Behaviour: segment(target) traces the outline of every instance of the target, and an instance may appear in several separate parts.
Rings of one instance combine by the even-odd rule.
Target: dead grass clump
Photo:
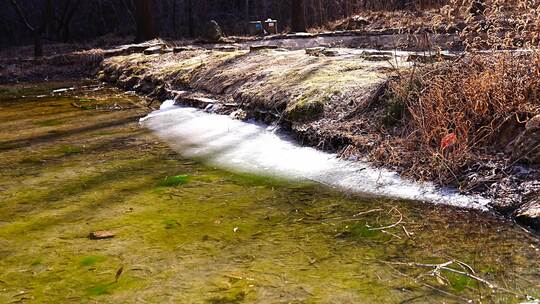
[[[459,173],[471,164],[484,156],[498,153],[505,144],[502,134],[508,134],[508,128],[519,129],[519,124],[534,114],[540,113],[540,54],[529,54],[470,55],[457,62],[426,66],[401,75],[389,85],[389,103],[401,105],[404,111],[397,133],[400,140],[405,139],[407,153],[399,153],[405,157],[396,157],[386,148],[387,153],[379,153],[373,156],[388,162],[407,162],[408,175],[438,180],[445,184],[458,182]]]

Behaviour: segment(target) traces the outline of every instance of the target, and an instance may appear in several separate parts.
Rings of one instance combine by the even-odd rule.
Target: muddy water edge
[[[0,302],[59,303],[122,303],[126,302],[233,303],[460,303],[470,301],[477,303],[521,303],[540,297],[540,241],[513,223],[486,213],[407,201],[364,198],[340,193],[313,183],[298,183],[225,171],[178,155],[151,133],[139,125],[139,118],[149,113],[140,99],[93,83],[50,83],[0,87],[0,285]],[[96,241],[87,237],[91,231],[106,230],[115,234],[114,238]],[[74,88],[66,91],[50,92],[60,88]],[[443,268],[432,266],[445,263]]]

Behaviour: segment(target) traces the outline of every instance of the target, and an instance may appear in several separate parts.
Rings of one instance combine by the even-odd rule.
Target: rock
[[[301,38],[299,39],[306,38],[313,38],[318,36],[318,34],[309,33],[305,32],[300,32],[296,33],[293,33],[285,35],[286,38]]]
[[[238,109],[230,114],[229,116],[234,119],[241,120],[245,120],[247,116],[247,114],[244,110],[240,109]]]
[[[219,103],[219,101],[210,98],[194,96],[184,95],[178,95],[175,99],[175,103],[202,109],[204,109],[208,107]]]
[[[517,138],[513,146],[512,157],[513,161],[527,161],[536,164],[540,164],[540,115],[536,115],[527,122],[525,129]]]
[[[143,78],[139,80],[139,81],[133,88],[135,91],[147,94],[151,93],[155,88],[154,84],[150,80],[146,78]]]
[[[423,55],[422,55],[423,54],[412,54],[408,56],[407,61],[409,62],[430,63],[445,61],[450,61],[455,60],[459,57],[458,56],[446,54]]]
[[[349,23],[348,28],[350,30],[363,28],[367,26],[371,23],[368,19],[361,17],[358,16],[351,19]]]
[[[88,236],[89,239],[96,240],[107,239],[115,237],[115,234],[109,231],[106,231],[102,230],[104,231],[99,231],[91,232]]]
[[[323,51],[325,51],[326,48],[324,47],[312,47],[314,48],[309,48],[305,49],[306,54],[311,56],[315,56],[317,57],[321,56]]]
[[[179,47],[174,47],[173,49],[173,53],[179,53],[187,51],[190,51],[194,49],[195,48],[183,46],[177,46]]]
[[[206,28],[207,26],[204,39],[205,38],[210,41],[213,42],[218,42],[224,37],[223,32],[221,28],[218,23],[214,20],[212,20],[207,23]]]
[[[540,230],[540,198],[536,198],[525,204],[518,209],[515,214],[517,220],[524,224],[525,224],[534,228]]]
[[[327,49],[322,52],[322,54],[325,56],[330,57],[334,57],[339,56],[339,52],[336,50]]]
[[[156,46],[148,48],[143,51],[143,54],[147,55],[162,54],[164,52],[164,48],[163,45],[158,45],[160,46]]]
[[[212,50],[224,52],[233,52],[238,50],[240,48],[233,46],[226,45],[224,46],[216,46],[212,48]]]
[[[364,60],[369,61],[389,61],[393,59],[394,57],[392,52],[374,51],[364,51],[361,56]]]
[[[271,50],[278,49],[278,46],[274,45],[252,45],[254,46],[250,46],[250,52],[262,50],[273,49]]]

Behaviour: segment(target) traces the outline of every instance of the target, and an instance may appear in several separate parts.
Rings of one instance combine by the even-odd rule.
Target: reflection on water
[[[287,178],[295,180],[309,180],[344,190],[367,195],[417,200],[485,210],[488,200],[479,197],[465,196],[446,190],[437,190],[433,185],[414,183],[400,178],[393,172],[387,170],[374,168],[366,163],[341,160],[333,154],[324,153],[308,147],[301,147],[271,129],[255,123],[246,123],[221,115],[211,114],[191,108],[175,106],[173,101],[166,101],[159,111],[154,112],[141,120],[144,125],[154,131],[177,151],[188,157],[198,157],[225,168],[239,171]]]

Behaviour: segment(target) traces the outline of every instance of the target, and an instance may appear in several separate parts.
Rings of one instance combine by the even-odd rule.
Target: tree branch
[[[16,11],[20,19],[28,29],[32,32],[33,32],[36,30],[29,22],[24,13],[22,9],[19,5],[16,0],[9,0]]]

